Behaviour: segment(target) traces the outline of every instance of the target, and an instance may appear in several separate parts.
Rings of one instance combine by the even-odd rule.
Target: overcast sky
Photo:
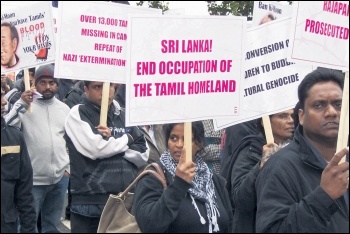
[[[205,1],[169,1],[169,8],[170,10],[177,9],[185,9],[186,15],[209,15],[207,8],[207,5]],[[130,5],[135,6],[137,1],[129,1]],[[147,5],[145,4],[144,4],[145,6]]]

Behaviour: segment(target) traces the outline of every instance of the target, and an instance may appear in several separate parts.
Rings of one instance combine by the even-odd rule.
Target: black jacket
[[[167,182],[168,187],[164,191],[160,182],[152,175],[146,175],[142,177],[136,186],[133,203],[133,208],[136,213],[135,217],[142,232],[148,232],[191,233],[195,232],[200,233],[205,233],[209,231],[207,217],[204,203],[196,199],[196,203],[201,214],[206,221],[205,225],[201,224],[199,215],[192,204],[192,201],[187,191],[192,185],[176,176],[173,178],[170,173],[165,170],[160,162],[157,163],[163,168]],[[216,196],[217,205],[220,215],[218,221],[220,232],[229,232],[232,228],[232,211],[228,193],[225,187],[226,181],[219,175],[214,173],[212,178],[214,183]]]
[[[106,138],[101,135],[95,127],[99,125],[100,119],[100,107],[93,104],[88,99],[84,98],[82,103],[73,107],[66,119],[66,134],[65,136],[69,152],[71,176],[70,177],[70,189],[72,197],[72,204],[76,205],[91,204],[105,204],[110,194],[117,194],[125,189],[135,178],[138,172],[138,167],[144,166],[148,159],[146,141],[141,131],[136,127],[131,127],[134,141],[131,145],[129,138],[125,132],[125,113],[123,109],[117,109],[114,102],[109,109],[107,115],[107,125],[111,130],[111,138]]]
[[[262,232],[307,233],[311,232],[316,233],[349,233],[349,212],[343,196],[335,200],[331,199],[320,186],[321,176],[325,166],[318,160],[302,136],[300,127],[298,127],[295,132],[293,141],[270,158],[259,173],[256,183],[257,199],[257,209],[256,232]]]
[[[230,196],[232,200],[232,206],[234,211],[233,226],[232,232],[237,233],[250,233],[255,232],[256,202],[256,194],[255,185],[256,179],[260,171],[259,167],[259,163],[262,157],[262,149],[266,142],[265,137],[261,132],[257,135],[250,135],[244,138],[231,157],[234,162],[231,169],[231,181]]]
[[[10,111],[13,107],[16,102],[20,99],[22,94],[25,90],[24,79],[20,79],[16,81],[10,91],[5,95],[5,99],[6,99],[8,103],[7,104],[7,112],[11,112]]]
[[[78,81],[78,82],[74,84],[73,88],[66,94],[63,100],[64,104],[65,103],[71,108],[75,105],[79,104],[82,100],[82,95],[84,92],[84,85],[83,81]]]
[[[225,144],[222,151],[220,162],[221,166],[220,167],[220,175],[222,175],[226,179],[230,177],[230,168],[229,164],[232,160],[231,157],[236,149],[240,144],[242,139],[247,136],[250,135],[254,134],[258,134],[257,129],[257,119],[256,119],[254,120],[253,120],[237,124],[229,127],[225,129]]]
[[[18,129],[6,125],[4,119],[1,117],[1,197],[1,233],[12,232],[17,233],[17,225],[16,220],[20,217],[21,232],[35,232],[36,228],[36,218],[34,206],[34,201],[32,193],[33,179],[33,174],[32,167],[25,142],[22,134]]]

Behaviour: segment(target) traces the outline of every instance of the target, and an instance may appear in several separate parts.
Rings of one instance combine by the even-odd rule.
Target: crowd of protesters
[[[142,232],[331,232],[349,232],[349,178],[348,147],[336,152],[343,92],[344,76],[340,71],[319,68],[307,74],[298,87],[299,101],[295,108],[270,115],[270,119],[274,143],[267,143],[262,118],[229,127],[223,131],[214,133],[211,120],[192,122],[192,162],[184,161],[184,124],[178,123],[125,127],[125,85],[112,84],[110,88],[106,126],[99,124],[103,82],[91,81],[76,82],[55,78],[53,64],[31,69],[31,89],[25,90],[8,85],[6,74],[2,74],[1,101],[1,232],[59,232],[62,211],[66,208],[66,218],[71,220],[71,232],[96,233],[103,209],[110,194],[117,194],[125,189],[148,163],[157,162],[163,169],[166,176],[167,188],[163,190],[162,185],[150,175],[141,178],[135,189],[134,206],[137,221]],[[70,197],[68,207],[64,207],[67,189]],[[65,103],[73,92],[76,96],[71,103]],[[14,96],[8,93],[19,96],[15,102],[9,103]],[[22,76],[15,83],[23,83]],[[215,150],[205,146],[216,145]],[[346,162],[339,163],[344,156]],[[220,159],[215,164],[213,159]]]
[[[192,125],[192,161],[185,161],[186,150],[184,146],[184,123],[178,123],[125,127],[125,84],[110,84],[106,125],[100,123],[103,81],[79,81],[67,79],[57,79],[54,74],[54,63],[29,69],[30,89],[25,90],[23,70],[18,74],[15,82],[6,74],[1,74],[1,233],[29,232],[58,233],[62,211],[65,211],[65,218],[71,220],[71,233],[96,233],[104,207],[110,194],[117,194],[123,191],[149,163],[156,162],[164,171],[167,187],[163,189],[162,184],[149,174],[141,178],[135,188],[133,206],[136,220],[142,232],[194,233],[219,233],[289,232],[296,233],[349,233],[349,147],[336,151],[343,93],[344,75],[336,70],[319,68],[306,75],[298,87],[298,102],[295,107],[269,116],[274,142],[267,142],[262,118],[251,120],[215,132],[212,120],[195,121]],[[10,56],[17,46],[17,38],[11,38],[15,42],[5,44],[11,47],[6,51],[2,49],[2,65],[13,67],[19,60],[16,55]],[[259,22],[262,24],[275,19],[272,15],[268,15]],[[11,37],[10,28],[7,24],[4,28],[4,37]],[[64,207],[66,196],[68,190],[68,206]],[[114,2],[129,4],[123,1]],[[346,156],[345,162],[340,161]]]

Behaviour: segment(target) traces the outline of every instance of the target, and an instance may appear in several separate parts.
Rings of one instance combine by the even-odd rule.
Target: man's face
[[[86,94],[86,95],[90,101],[98,105],[101,105],[102,100],[103,82],[99,82],[91,81],[88,87],[84,86],[84,90]],[[113,85],[110,85],[109,94],[109,99],[108,104],[109,106],[112,102],[115,94],[115,89]]]
[[[329,142],[333,143],[337,141],[338,132],[342,99],[342,91],[338,84],[334,82],[329,81],[318,83],[312,86],[309,91],[308,96],[305,101],[304,110],[299,110],[299,115],[300,125],[302,125],[304,129],[304,136],[314,141],[318,141]]]
[[[12,41],[10,28],[6,26],[2,26],[1,29],[1,65],[8,66],[12,66],[15,64],[12,64],[13,58],[14,57],[17,46],[17,39],[13,39]]]
[[[9,77],[14,83],[15,81],[15,72],[11,72],[7,74],[8,79]]]
[[[58,87],[56,82],[51,78],[41,78],[37,83],[35,86],[36,90],[41,94],[43,95],[43,99],[50,99],[54,97],[54,96],[57,92]]]
[[[29,72],[29,76],[30,86],[32,87],[33,86],[35,82],[34,73],[33,72]]]

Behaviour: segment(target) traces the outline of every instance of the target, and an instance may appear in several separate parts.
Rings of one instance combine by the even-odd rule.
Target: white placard
[[[286,60],[289,43],[288,37],[291,18],[283,18],[285,19],[276,20],[269,23],[249,29],[247,33],[247,44],[246,59],[244,64],[245,70],[245,75],[241,83],[241,92],[240,115],[233,117],[222,119],[214,119],[213,123],[216,130],[271,114],[293,108],[298,101],[297,92],[297,87],[305,75],[312,71],[313,67],[290,63]]]
[[[58,32],[57,28],[57,24],[58,12],[58,6],[56,7],[57,6],[52,6],[52,12],[53,22],[54,32],[56,35],[57,37],[57,30]]]
[[[244,48],[246,25],[246,17],[191,16],[163,16],[159,17],[147,16],[130,16],[129,21],[130,25],[128,33],[130,35],[128,43],[130,65],[127,76],[126,109],[126,126],[193,121],[207,119],[217,116],[230,116],[239,114],[239,84],[243,73],[242,64]]]
[[[1,68],[2,72],[7,72],[19,70],[24,68],[28,68],[54,62],[55,58],[55,50],[54,35],[52,23],[51,1],[46,1],[29,4],[25,4],[16,6],[7,5],[5,4],[1,12]]]
[[[318,66],[341,70],[348,70],[349,66],[349,1],[308,1],[304,2],[298,1],[293,2],[293,13],[290,36],[290,45],[288,57],[290,61],[301,62]]]
[[[127,29],[129,25],[127,18],[127,14],[162,14],[161,9],[156,9],[140,7],[135,7],[123,4],[104,2],[67,2],[59,1],[59,15],[57,20],[59,32],[57,38],[57,48],[55,74],[57,77],[70,79],[125,83],[126,75],[126,66],[127,62],[126,55],[126,47],[128,38]]]
[[[273,1],[254,1],[253,16],[252,23],[252,27],[257,26],[272,20],[280,19],[286,17],[291,17],[292,15],[292,11],[293,9],[291,5],[288,5],[281,3]]]

